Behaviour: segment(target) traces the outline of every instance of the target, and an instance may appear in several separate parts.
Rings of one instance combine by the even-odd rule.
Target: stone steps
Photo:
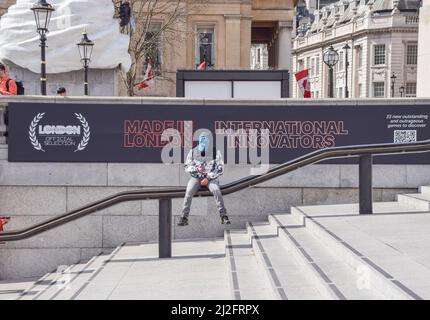
[[[371,288],[360,287],[360,275],[357,271],[346,264],[334,254],[328,248],[309,232],[303,224],[300,224],[294,216],[290,214],[285,215],[273,215],[269,216],[269,222],[278,234],[281,241],[286,252],[294,256],[301,265],[301,270],[305,272],[319,284],[320,290],[326,292],[330,299],[337,300],[344,300],[348,299],[357,300],[367,300],[384,299],[383,294]]]
[[[398,202],[420,211],[430,211],[430,194],[424,193],[420,193],[418,194],[408,194],[398,195],[397,198]]]
[[[34,284],[38,279],[29,278],[21,281],[0,281],[0,300],[15,300],[20,297],[20,295],[34,285]]]
[[[300,207],[291,209],[292,214],[322,243],[336,256],[361,274],[365,283],[376,291],[384,295],[386,299],[414,299],[418,300],[422,299],[422,292],[430,294],[428,288],[419,289],[420,283],[415,279],[409,280],[410,270],[416,270],[418,278],[428,284],[430,280],[430,270],[400,252],[396,249],[378,239],[373,235],[363,231],[351,224],[351,220],[378,219],[378,214],[367,216],[351,216],[344,219],[340,216],[332,218],[327,216],[319,217],[314,212],[310,215],[306,213],[306,207]],[[409,212],[405,214],[397,213],[389,217],[390,221],[385,223],[397,223],[393,219],[415,215]],[[360,221],[368,228],[384,228],[375,226],[376,222],[368,221]],[[428,213],[417,213],[416,215],[427,215]],[[397,235],[389,235],[393,238]],[[388,217],[384,214],[380,216]],[[398,272],[393,273],[394,269]]]
[[[386,202],[374,203],[374,215],[359,215],[358,204],[292,207],[291,214],[270,214],[268,223],[247,223],[246,230],[225,230],[224,239],[177,240],[173,241],[173,259],[158,259],[158,243],[132,243],[121,245],[109,254],[99,254],[86,263],[81,263],[48,273],[37,281],[29,280],[21,282],[0,282],[0,299],[39,300],[112,299],[234,299],[239,300],[298,299],[358,300],[389,299],[411,300],[430,299],[430,264],[428,226],[430,222],[430,187],[420,187],[421,193],[400,195],[397,202]]]
[[[261,271],[263,267],[254,254],[248,233],[244,230],[228,230],[225,232],[226,252],[226,259],[227,271],[229,275],[233,299],[238,300],[261,300],[274,299],[276,298],[270,284],[266,278],[261,276]]]
[[[266,276],[272,287],[277,299],[286,300],[311,300],[331,299],[330,294],[321,288],[320,284],[303,271],[299,263],[292,254],[286,252],[276,233],[274,233],[273,228],[270,224],[262,224],[256,225],[249,222],[247,226],[248,233],[252,239],[252,243],[255,254],[262,266],[262,273]]]
[[[100,254],[89,261],[80,271],[76,269],[76,273],[72,272],[74,274],[67,285],[63,287],[52,295],[49,299],[54,300],[74,300],[86,287],[91,281],[94,276],[99,272],[101,267],[106,264],[109,258],[113,255]]]

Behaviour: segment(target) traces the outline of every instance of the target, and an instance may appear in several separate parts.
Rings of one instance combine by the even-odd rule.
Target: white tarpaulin
[[[95,43],[91,68],[112,69],[121,64],[123,69],[128,70],[132,61],[128,53],[129,36],[120,33],[118,20],[113,18],[114,10],[112,0],[49,0],[55,9],[52,16],[47,37],[47,72],[52,74],[73,71],[82,69],[77,43],[82,39],[82,30],[87,29],[89,38]],[[0,61],[10,61],[21,67],[29,69],[37,74],[40,70],[40,57],[39,36],[36,32],[36,26],[33,13],[30,9],[37,0],[17,0],[16,4],[11,6],[8,11],[0,20]]]

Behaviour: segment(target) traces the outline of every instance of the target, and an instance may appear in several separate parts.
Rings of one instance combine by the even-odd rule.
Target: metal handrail
[[[329,159],[363,156],[382,155],[395,155],[413,153],[430,152],[430,140],[426,140],[412,143],[394,144],[378,144],[335,147],[320,149],[272,168],[265,173],[260,175],[252,175],[221,186],[222,194],[227,195],[257,185],[305,166]],[[0,233],[0,242],[6,242],[26,239],[41,233],[52,229],[106,208],[126,201],[147,200],[170,200],[174,198],[180,198],[184,197],[186,189],[183,187],[171,187],[167,188],[156,188],[143,190],[127,191],[116,194],[63,214],[23,229]],[[213,196],[208,190],[201,190],[196,193],[196,196],[204,197]]]

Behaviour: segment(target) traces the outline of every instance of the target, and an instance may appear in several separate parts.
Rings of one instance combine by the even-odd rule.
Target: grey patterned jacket
[[[223,157],[220,151],[216,149],[211,152],[207,152],[207,154],[202,154],[198,149],[198,147],[194,147],[188,154],[187,158],[185,162],[185,171],[189,173],[193,177],[201,179],[207,178],[210,180],[214,180],[223,174],[224,170],[224,164]],[[205,169],[203,173],[198,173],[198,168],[203,168]],[[216,156],[211,155],[216,151]]]

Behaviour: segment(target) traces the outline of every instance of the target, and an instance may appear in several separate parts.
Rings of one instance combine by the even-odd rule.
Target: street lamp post
[[[395,74],[393,73],[391,77],[391,96],[393,99],[394,95],[394,91],[396,78],[397,78]]]
[[[334,83],[333,68],[337,63],[339,60],[339,54],[334,50],[333,46],[330,46],[326,52],[324,53],[323,58],[324,63],[329,67],[329,97],[332,98],[334,97]]]
[[[402,85],[399,89],[400,96],[403,97],[405,89],[404,85],[403,87]]]
[[[80,43],[77,44],[84,69],[84,93],[86,96],[89,95],[89,91],[88,76],[89,63],[90,63],[93,50],[94,44],[95,43],[88,39],[88,34],[85,30],[83,33],[83,37],[80,42]]]
[[[40,0],[36,3],[35,3],[31,9],[33,11],[35,19],[38,32],[40,36],[41,58],[41,94],[46,96],[46,83],[47,79],[46,72],[46,35],[48,32],[48,28],[50,21],[52,13],[55,9],[48,3],[44,0]]]
[[[348,98],[349,98],[348,80],[348,70],[349,66],[348,51],[348,50],[352,48],[350,47],[347,42],[346,44],[343,48],[345,51],[345,97]]]

